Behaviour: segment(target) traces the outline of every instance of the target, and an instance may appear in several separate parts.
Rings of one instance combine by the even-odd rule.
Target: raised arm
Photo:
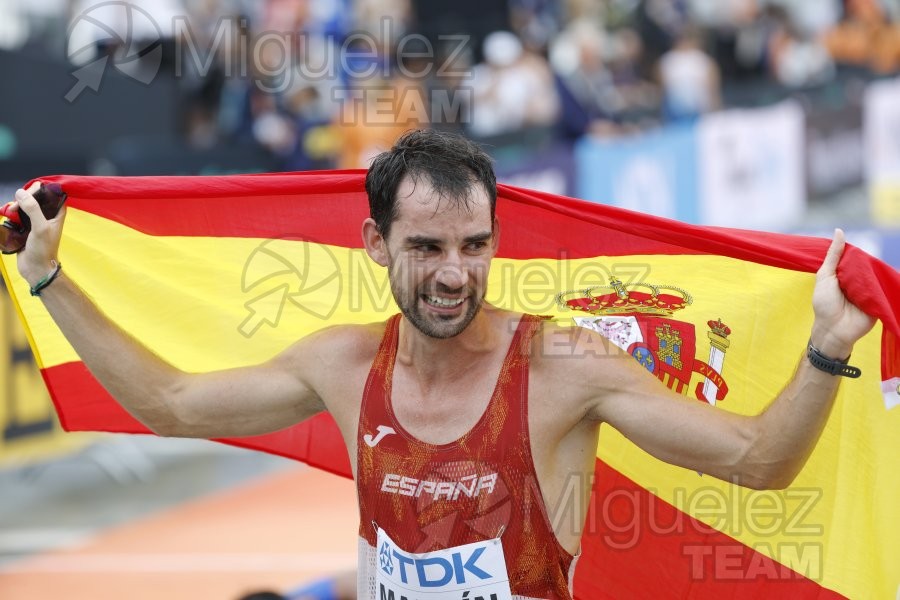
[[[814,367],[806,357],[806,348],[798,348],[799,364],[791,381],[761,414],[752,417],[736,415],[686,398],[667,389],[622,352],[624,360],[602,361],[601,374],[594,377],[595,392],[591,396],[586,412],[588,418],[608,422],[639,446],[662,460],[749,487],[764,489],[785,487],[791,483],[810,455],[825,426],[842,377],[830,375]],[[838,285],[836,269],[844,248],[844,233],[838,230],[818,273],[813,298],[815,318],[809,341],[825,355],[839,360],[849,357],[855,342],[871,329],[875,321],[848,301]]]
[[[108,319],[62,270],[58,277],[41,292],[40,299],[66,338],[98,381],[133,416],[158,435],[186,437],[236,437],[260,434],[284,428],[323,410],[324,406],[312,383],[316,370],[322,369],[320,352],[315,351],[316,337],[302,340],[278,356],[262,365],[201,374],[189,374],[165,362]],[[17,255],[18,270],[32,287],[55,268],[66,210],[64,206],[55,219],[45,220],[32,194],[37,189],[36,184],[27,191],[16,191],[16,203],[31,218],[32,228],[25,249]]]

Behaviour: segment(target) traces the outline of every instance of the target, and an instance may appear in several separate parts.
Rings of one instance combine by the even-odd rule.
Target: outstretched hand
[[[823,354],[836,359],[846,359],[850,354],[854,344],[874,326],[875,319],[865,313],[847,299],[840,287],[836,271],[845,247],[844,231],[836,228],[833,239],[822,264],[817,273],[813,297],[813,305],[815,317],[811,341]]]
[[[40,187],[40,182],[35,182],[25,190],[17,190],[15,197],[15,203],[20,211],[24,211],[31,220],[31,229],[24,249],[17,254],[17,264],[19,272],[31,286],[46,275],[52,268],[52,262],[57,260],[59,246],[66,213],[66,205],[62,206],[55,218],[49,220],[45,218],[37,201],[33,195]]]

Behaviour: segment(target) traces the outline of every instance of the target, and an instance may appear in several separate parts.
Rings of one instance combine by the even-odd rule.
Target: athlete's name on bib
[[[470,475],[461,478],[457,481],[434,481],[424,480],[393,474],[386,474],[380,491],[419,498],[424,494],[432,496],[434,500],[444,498],[450,500],[457,500],[461,494],[469,498],[478,496],[483,492],[489,494],[494,491],[498,477],[497,472],[482,476]]]

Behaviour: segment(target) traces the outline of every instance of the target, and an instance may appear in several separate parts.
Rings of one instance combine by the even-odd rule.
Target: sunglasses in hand
[[[0,253],[5,254],[14,254],[20,252],[25,246],[26,241],[31,229],[30,219],[24,211],[12,208],[12,203],[0,207]],[[45,218],[49,220],[55,217],[65,201],[67,196],[59,184],[51,183],[42,185],[33,195],[38,203]]]

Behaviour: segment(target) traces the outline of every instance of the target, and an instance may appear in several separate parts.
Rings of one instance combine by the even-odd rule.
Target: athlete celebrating
[[[501,225],[495,214],[496,182],[489,157],[472,142],[443,132],[413,131],[375,159],[365,178],[371,213],[361,226],[368,256],[388,271],[391,289],[401,313],[380,324],[330,327],[300,340],[268,362],[256,366],[202,374],[184,373],[163,361],[111,323],[58,267],[57,253],[66,212],[45,220],[30,192],[19,190],[15,199],[31,219],[32,230],[25,249],[18,255],[18,268],[92,373],[123,407],[158,435],[209,438],[252,436],[282,429],[326,410],[333,415],[350,453],[359,495],[360,533],[359,594],[361,598],[415,597],[427,591],[430,598],[568,598],[581,534],[553,523],[549,514],[565,495],[568,478],[577,473],[590,481],[601,424],[608,423],[660,460],[753,488],[780,488],[789,484],[804,464],[823,429],[839,386],[835,368],[875,321],[845,299],[834,273],[845,244],[839,230],[819,271],[813,297],[814,320],[809,351],[782,392],[757,416],[749,417],[718,410],[670,391],[625,353],[592,332],[493,307],[484,301],[489,270],[500,241]],[[583,523],[590,488],[583,486],[580,518]]]

